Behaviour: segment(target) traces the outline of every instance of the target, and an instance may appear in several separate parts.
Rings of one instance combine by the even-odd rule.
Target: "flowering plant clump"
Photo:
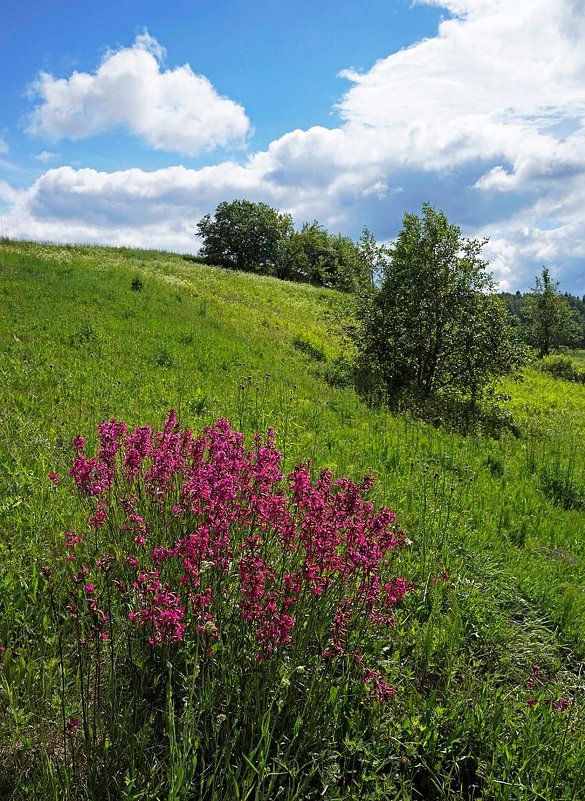
[[[112,770],[122,776],[133,759],[131,748],[124,764],[123,749],[150,728],[159,745],[162,731],[174,731],[176,724],[198,735],[184,738],[185,748],[210,748],[191,763],[217,759],[217,721],[225,721],[231,736],[222,741],[227,752],[254,754],[261,740],[277,762],[289,757],[297,766],[320,750],[324,738],[344,742],[346,722],[366,703],[370,715],[381,715],[397,691],[383,659],[398,608],[413,587],[409,581],[394,574],[393,563],[405,538],[389,508],[376,509],[366,496],[374,480],[368,477],[359,484],[324,471],[314,477],[310,464],[300,464],[285,476],[273,429],[254,438],[250,448],[223,418],[198,436],[180,428],[172,411],[159,432],[143,426],[131,431],[115,418],[99,425],[96,455],[89,454],[84,437],[75,437],[70,474],[84,504],[87,525],[63,534],[63,584],[48,567],[45,572],[54,620],[59,625],[63,675],[63,748],[71,751],[74,772],[79,748],[84,742],[83,764],[93,771],[95,780]],[[64,691],[75,684],[79,697]],[[63,666],[69,654],[73,673]],[[119,758],[119,767],[103,767]]]
[[[98,600],[106,585],[123,599],[128,622],[143,631],[149,645],[177,645],[186,640],[195,641],[208,657],[220,652],[228,637],[237,637],[243,653],[251,652],[258,662],[298,645],[320,649],[323,658],[349,653],[362,667],[364,684],[376,699],[393,695],[377,672],[363,664],[361,645],[373,628],[393,626],[392,608],[412,589],[408,580],[388,576],[389,567],[404,538],[389,508],[377,509],[364,497],[374,481],[368,477],[359,484],[324,471],[313,481],[310,464],[298,465],[286,479],[281,469],[282,457],[275,445],[275,432],[270,428],[265,439],[256,434],[252,448],[246,449],[242,434],[233,431],[227,420],[219,420],[199,437],[178,427],[175,412],[170,413],[160,433],[143,426],[130,433],[125,424],[112,419],[99,425],[97,455],[89,457],[83,437],[73,439],[75,453],[69,473],[81,494],[89,500],[88,522],[92,537],[69,531],[64,535],[68,561],[87,560],[73,576],[75,584],[83,583],[83,602],[95,621],[95,633],[104,639],[109,618]],[[101,547],[108,547],[111,553],[98,553]],[[88,556],[94,550],[93,566]]]

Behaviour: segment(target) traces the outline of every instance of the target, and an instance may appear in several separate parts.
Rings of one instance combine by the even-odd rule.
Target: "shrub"
[[[402,228],[393,246],[378,248],[377,266],[382,270],[381,285],[363,294],[357,308],[357,327],[351,332],[357,349],[357,379],[359,388],[372,396],[406,401],[411,409],[425,405],[430,398],[432,405],[449,404],[452,397],[468,399],[473,403],[482,399],[497,377],[513,370],[523,358],[503,302],[493,294],[493,279],[481,257],[482,241],[465,239],[458,226],[449,223],[444,214],[425,204],[421,215],[405,214]]]
[[[568,355],[549,355],[542,358],[538,364],[540,370],[557,378],[575,382],[585,382],[585,370],[581,369]]]

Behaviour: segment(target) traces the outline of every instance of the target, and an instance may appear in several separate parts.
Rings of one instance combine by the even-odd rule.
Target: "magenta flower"
[[[85,441],[77,437],[69,473],[90,508],[87,520],[93,530],[85,543],[74,531],[66,534],[66,548],[81,560],[87,557],[100,569],[91,585],[82,571],[72,579],[85,585],[85,602],[79,614],[89,614],[94,638],[104,638],[103,623],[107,618],[97,605],[114,588],[118,602],[124,604],[124,619],[154,647],[196,641],[198,653],[217,654],[234,636],[248,658],[267,661],[295,647],[298,642],[329,659],[350,658],[361,667],[365,687],[374,700],[387,701],[396,691],[372,666],[356,647],[358,641],[375,642],[374,630],[394,625],[395,609],[413,589],[411,582],[391,573],[395,555],[406,539],[389,508],[376,509],[366,496],[374,481],[368,476],[359,484],[347,478],[335,479],[329,470],[315,476],[310,463],[298,465],[286,477],[273,428],[264,436],[256,435],[250,447],[224,418],[206,428],[199,437],[179,428],[175,412],[171,411],[160,432],[144,426],[132,431],[114,418],[98,426],[98,448],[94,456],[85,452]],[[106,542],[116,558],[96,555]]]
[[[75,730],[79,727],[80,723],[79,719],[75,717],[70,717],[66,723],[65,727],[65,731],[68,736],[71,736]]]

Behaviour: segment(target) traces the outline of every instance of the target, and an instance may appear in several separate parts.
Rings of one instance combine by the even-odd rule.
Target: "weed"
[[[90,323],[85,323],[79,326],[75,332],[69,335],[68,340],[69,346],[73,348],[79,348],[91,343],[98,341],[98,334]]]
[[[585,488],[577,479],[573,466],[570,462],[565,466],[557,463],[543,465],[540,474],[540,480],[543,491],[549,500],[567,510],[585,510]]]
[[[173,355],[171,351],[166,347],[162,347],[157,353],[155,357],[155,363],[157,367],[166,368],[173,368],[175,365],[175,360]]]

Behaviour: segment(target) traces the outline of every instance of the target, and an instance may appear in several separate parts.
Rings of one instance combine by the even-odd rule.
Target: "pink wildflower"
[[[84,437],[79,435],[72,439],[72,445],[75,452],[80,452],[85,449],[86,441]]]
[[[80,723],[79,719],[75,717],[70,717],[65,726],[65,731],[68,736],[71,736],[75,730],[79,727]]]
[[[65,535],[65,545],[67,550],[73,550],[76,545],[83,542],[83,538],[74,531],[66,531],[64,537]]]

